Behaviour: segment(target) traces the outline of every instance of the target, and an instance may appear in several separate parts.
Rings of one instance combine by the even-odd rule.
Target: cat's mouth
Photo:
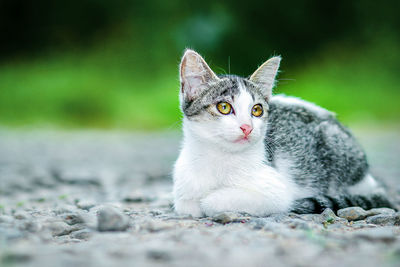
[[[250,142],[249,137],[250,136],[243,136],[239,138],[234,141],[234,143],[236,143],[243,144],[248,143]]]

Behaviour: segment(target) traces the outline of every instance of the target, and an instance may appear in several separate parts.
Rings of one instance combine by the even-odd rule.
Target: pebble
[[[28,213],[24,211],[18,211],[14,213],[14,218],[20,220],[26,219],[30,217]]]
[[[63,205],[54,210],[54,212],[56,215],[69,214],[76,212],[76,210],[77,210],[75,206],[67,204],[66,204],[64,205]]]
[[[95,173],[93,173],[89,172],[85,169],[81,170],[55,170],[53,174],[55,180],[61,183],[66,184],[72,185],[87,186],[89,185],[94,186],[101,186],[101,180],[97,177]]]
[[[364,220],[359,220],[357,221],[353,221],[350,226],[354,229],[371,228],[375,228],[378,226],[374,224],[369,224]]]
[[[26,220],[19,224],[19,229],[21,230],[25,230],[32,233],[38,232],[41,228],[41,225],[35,221],[27,220]]]
[[[93,235],[93,231],[92,231],[88,229],[83,229],[71,233],[71,238],[82,240],[87,240]]]
[[[235,222],[245,222],[250,219],[248,218],[250,217],[245,217],[240,215],[240,214],[232,212],[223,212],[218,214],[217,214],[212,217],[211,220],[218,223],[225,224]]]
[[[330,208],[326,208],[320,215],[321,219],[321,223],[325,226],[328,224],[339,223],[347,223],[347,220],[343,218],[338,217]]]
[[[373,216],[381,214],[394,214],[396,211],[394,209],[386,208],[375,208],[367,211],[367,214],[368,218],[369,216]]]
[[[354,221],[361,220],[365,219],[368,215],[368,214],[365,210],[360,207],[350,207],[342,209],[341,209],[337,211],[338,216],[342,218],[346,219],[350,221]]]
[[[129,220],[128,216],[123,213],[123,212],[112,207],[104,207],[98,211],[98,230],[101,231],[125,231],[129,226]]]
[[[392,229],[388,227],[383,227],[385,228],[381,228],[363,229],[358,231],[353,234],[353,236],[371,241],[375,241],[392,242],[396,240],[396,237]]]
[[[155,250],[151,250],[147,252],[147,257],[155,261],[165,262],[166,261],[170,261],[171,259],[171,257],[169,253],[165,251]]]
[[[147,230],[151,232],[157,232],[173,228],[177,228],[176,223],[172,222],[168,222],[159,220],[149,220],[139,226],[141,227],[139,228]]]
[[[268,222],[269,221],[264,218],[254,218],[249,221],[249,225],[254,229],[259,230],[263,228]]]
[[[311,228],[310,224],[303,220],[297,219],[291,219],[287,224],[290,228],[295,229],[308,230],[312,229]]]
[[[54,221],[56,222],[51,222],[45,225],[45,228],[50,230],[53,237],[54,236],[60,236],[67,235],[76,230],[78,230],[77,229],[70,226],[66,223],[62,221]]]
[[[367,223],[380,225],[393,226],[399,226],[400,224],[400,212],[396,212],[398,213],[390,214],[381,214],[369,217],[366,220]]]
[[[155,198],[144,194],[138,193],[133,194],[133,193],[129,195],[128,195],[123,198],[123,201],[129,203],[146,203],[151,202],[155,200]]]
[[[80,209],[88,211],[92,208],[95,207],[95,203],[90,201],[79,201],[80,202],[76,203],[76,206]]]
[[[65,222],[69,225],[73,225],[81,223],[85,223],[85,222],[84,218],[81,215],[72,213],[71,214],[67,214],[63,216]]]

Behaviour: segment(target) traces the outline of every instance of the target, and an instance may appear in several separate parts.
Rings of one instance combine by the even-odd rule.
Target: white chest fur
[[[273,168],[264,163],[264,149],[262,141],[245,150],[238,153],[232,153],[221,150],[217,145],[204,144],[187,134],[184,145],[174,169],[174,192],[175,208],[178,213],[200,216],[204,214],[209,215],[223,211],[234,211],[245,212],[255,215],[264,215],[272,213],[286,211],[293,199],[295,187],[287,177],[283,177]]]

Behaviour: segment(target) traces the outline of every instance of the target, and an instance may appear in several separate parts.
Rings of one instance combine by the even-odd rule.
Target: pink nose
[[[243,132],[245,134],[245,138],[246,137],[251,133],[253,129],[252,126],[251,126],[247,124],[244,124],[240,126],[240,128]]]

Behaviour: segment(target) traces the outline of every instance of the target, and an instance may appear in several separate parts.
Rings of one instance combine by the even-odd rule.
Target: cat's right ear
[[[184,54],[181,61],[180,66],[180,73],[181,91],[180,89],[181,100],[190,101],[195,99],[199,95],[201,91],[205,89],[207,84],[210,82],[220,80],[217,76],[210,68],[202,57],[198,53],[193,50],[187,49]]]

